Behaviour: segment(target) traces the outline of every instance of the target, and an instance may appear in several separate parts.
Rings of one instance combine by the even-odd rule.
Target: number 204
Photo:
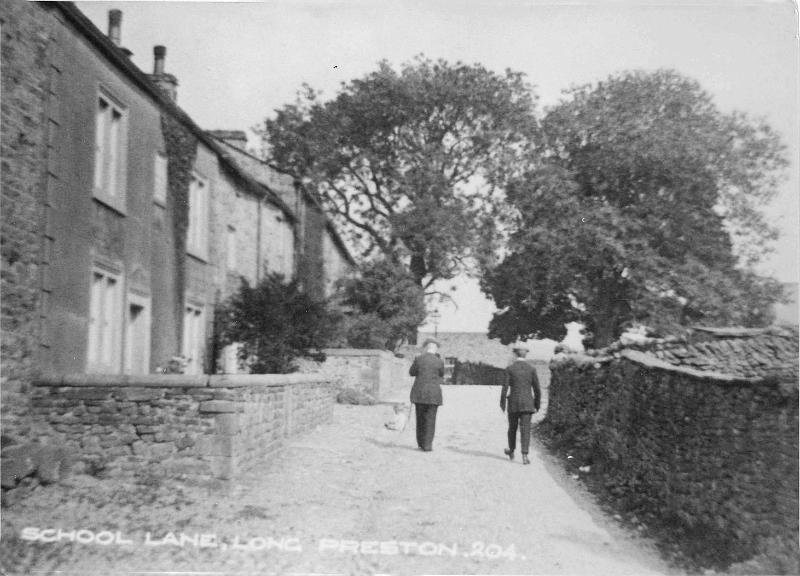
[[[469,556],[484,557],[490,559],[499,559],[504,558],[514,560],[517,556],[514,543],[504,549],[500,544],[488,544],[478,541],[472,542],[472,547]]]

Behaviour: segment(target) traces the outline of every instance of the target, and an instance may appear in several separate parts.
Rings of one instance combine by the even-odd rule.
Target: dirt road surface
[[[122,574],[153,572],[256,574],[675,574],[648,544],[635,538],[603,515],[571,477],[565,475],[537,444],[531,445],[531,466],[505,458],[505,419],[498,406],[498,389],[487,387],[447,387],[440,412],[433,452],[423,453],[416,449],[413,418],[404,432],[389,431],[382,426],[391,416],[391,406],[336,406],[335,420],[291,441],[276,459],[226,485],[179,485],[154,477],[151,486],[139,487],[83,476],[72,477],[66,487],[39,489],[31,499],[2,513],[1,559],[5,573]]]

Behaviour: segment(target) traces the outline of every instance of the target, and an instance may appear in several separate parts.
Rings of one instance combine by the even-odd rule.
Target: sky
[[[671,68],[698,81],[725,113],[735,110],[766,119],[783,137],[791,165],[775,202],[763,209],[782,233],[774,254],[759,270],[786,282],[797,282],[800,251],[798,197],[800,190],[800,66],[797,10],[792,2],[780,0],[605,1],[503,0],[279,0],[264,2],[76,2],[77,6],[105,33],[108,9],[122,9],[122,45],[133,51],[133,62],[146,72],[152,72],[152,46],[159,44],[167,46],[166,71],[178,77],[178,103],[204,129],[250,129],[272,115],[275,109],[293,101],[303,82],[323,91],[323,97],[333,97],[341,83],[370,73],[383,58],[396,66],[418,55],[483,65],[498,72],[508,68],[526,73],[538,96],[540,110],[557,103],[564,88],[598,81],[623,70]],[[439,331],[485,331],[494,309],[473,280],[463,278],[456,281],[455,305],[441,304]]]

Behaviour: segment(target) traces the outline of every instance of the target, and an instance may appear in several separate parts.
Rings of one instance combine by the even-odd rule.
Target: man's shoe
[[[508,456],[510,460],[513,460],[514,458],[514,451],[509,449],[504,449],[504,453]]]
[[[523,456],[522,461],[524,465],[528,465],[530,464],[530,460],[528,458],[527,454],[523,454]]]
[[[423,451],[428,452],[432,452],[432,447],[427,447],[423,448]]]

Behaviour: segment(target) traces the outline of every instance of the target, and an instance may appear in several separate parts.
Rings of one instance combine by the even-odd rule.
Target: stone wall
[[[2,366],[3,418],[12,416],[10,411],[22,398],[17,392],[33,370],[39,345],[40,304],[42,248],[41,222],[47,174],[47,148],[49,124],[46,120],[52,70],[49,59],[51,21],[41,15],[37,6],[27,2],[3,2],[0,6],[0,23],[2,27],[2,84],[0,146],[2,165],[0,182],[2,222],[0,241],[2,264],[0,299],[2,303]]]
[[[493,385],[502,386],[506,377],[505,374],[505,369],[481,363],[461,362],[457,361],[454,368],[452,384],[459,385]],[[549,385],[550,375],[550,371],[547,363],[540,361],[529,361],[535,368],[540,385],[543,390]]]
[[[751,378],[672,365],[641,351],[625,350],[605,357],[575,356],[553,362],[548,413],[539,430],[552,447],[570,453],[576,466],[590,466],[582,470],[591,488],[648,524],[659,538],[679,542],[684,553],[696,563],[718,567],[745,560],[770,547],[797,553],[798,521],[798,393],[796,380],[775,377]]]
[[[696,328],[689,334],[681,338],[649,339],[641,343],[617,344],[593,353],[601,356],[611,354],[624,348],[646,352],[672,365],[683,366],[707,372],[720,372],[749,378],[771,376],[788,380],[798,380],[798,327],[790,327],[773,327],[757,329],[737,328]]]
[[[397,357],[393,354],[384,350],[352,349],[325,349],[326,358],[325,363],[301,366],[301,370],[317,370],[336,381],[340,381],[343,387],[366,391],[378,400],[400,400],[410,392],[412,380],[408,373],[412,360]]]
[[[86,467],[103,468],[115,473],[130,474],[148,465],[168,475],[229,478],[273,454],[287,437],[331,420],[337,385],[329,377],[317,374],[287,375],[186,376],[182,375],[125,376],[85,375],[41,378],[35,382],[31,401],[33,417],[52,432],[43,441],[67,446]]]

